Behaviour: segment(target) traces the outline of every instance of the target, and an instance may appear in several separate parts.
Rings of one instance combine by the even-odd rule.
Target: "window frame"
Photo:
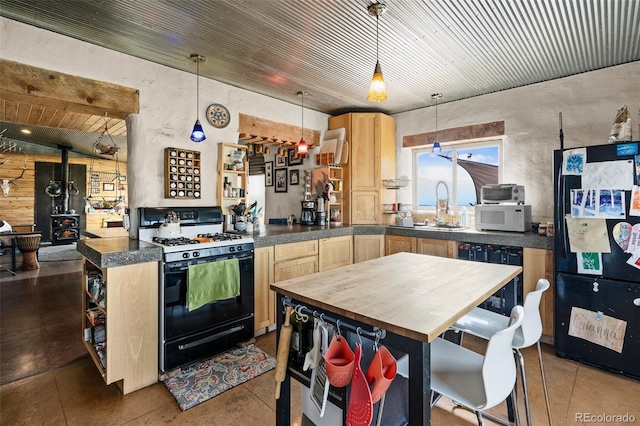
[[[503,182],[503,166],[504,150],[503,137],[496,137],[488,140],[478,141],[457,141],[444,144],[441,143],[443,152],[452,150],[456,152],[459,150],[481,148],[492,146],[498,146],[498,183]],[[418,205],[419,180],[418,171],[418,155],[431,152],[433,145],[431,144],[414,149],[412,153],[412,178],[414,183],[412,193],[412,210],[428,213],[432,213],[436,211],[436,206],[422,206]],[[452,162],[452,185],[450,197],[450,209],[458,209],[457,198],[457,176],[457,154]],[[482,200],[477,200],[476,204],[480,204]]]

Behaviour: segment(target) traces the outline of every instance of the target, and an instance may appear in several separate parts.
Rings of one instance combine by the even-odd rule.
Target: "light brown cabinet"
[[[257,330],[267,327],[275,323],[276,319],[275,314],[275,292],[270,290],[270,286],[274,281],[274,269],[273,265],[274,255],[274,246],[256,248],[254,252],[254,289],[255,293],[254,298],[254,316],[255,314],[254,329]]]
[[[124,395],[157,382],[158,376],[158,262],[150,262],[106,268],[100,268],[85,258],[83,271],[82,302],[83,318],[82,322],[83,342],[106,383],[116,383]],[[98,291],[93,291],[92,285],[97,276],[107,290],[101,297]]]
[[[457,242],[455,241],[421,238],[417,238],[417,253],[437,256],[449,258],[457,258]]]
[[[553,251],[544,249],[528,248],[523,248],[523,292],[524,298],[530,291],[535,290],[537,282],[540,278],[545,278],[549,281],[551,285],[549,289],[543,293],[539,308],[541,316],[543,328],[542,335],[553,337],[554,333],[554,276]],[[548,343],[554,343],[551,339]]]
[[[349,113],[329,118],[329,129],[346,128],[346,138],[349,143],[349,162],[344,166],[345,172],[343,177],[344,185],[343,222],[351,224],[382,224],[393,219],[382,213],[382,204],[387,204],[395,202],[395,193],[385,188],[382,184],[382,179],[395,179],[396,170],[395,159],[395,119],[382,113]]]
[[[385,235],[354,235],[353,239],[354,247],[354,263],[357,263],[376,258],[383,257],[385,254]]]
[[[397,253],[402,252],[416,253],[417,243],[417,239],[414,237],[399,236],[391,235],[385,235],[385,254],[389,255]]]
[[[353,239],[351,235],[347,236],[319,239],[319,272],[321,272],[349,265],[353,263]]]

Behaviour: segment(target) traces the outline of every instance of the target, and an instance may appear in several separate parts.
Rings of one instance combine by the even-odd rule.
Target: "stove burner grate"
[[[195,244],[199,244],[199,241],[189,238],[183,237],[171,238],[167,238],[153,237],[153,242],[164,245],[169,246],[175,246]]]
[[[230,240],[241,239],[242,237],[241,235],[228,233],[221,233],[217,232],[214,234],[209,233],[205,234],[198,234],[197,237],[200,238],[207,238],[211,239],[215,242],[220,241],[225,241]]]

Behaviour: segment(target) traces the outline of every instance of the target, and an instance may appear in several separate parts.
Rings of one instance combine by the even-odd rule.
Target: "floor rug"
[[[72,244],[53,246],[41,246],[38,252],[38,261],[45,262],[52,262],[74,260],[78,260],[82,259],[82,255],[76,250],[76,243]]]
[[[275,368],[276,360],[252,344],[245,347],[235,349],[182,369],[179,374],[164,380],[164,384],[173,395],[183,412],[232,388],[256,377]]]

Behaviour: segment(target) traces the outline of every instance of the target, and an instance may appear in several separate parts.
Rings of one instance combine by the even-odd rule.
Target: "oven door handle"
[[[224,331],[209,336],[195,341],[178,346],[178,350],[185,350],[197,346],[213,341],[226,336],[240,331],[244,329],[246,325],[240,325]]]

